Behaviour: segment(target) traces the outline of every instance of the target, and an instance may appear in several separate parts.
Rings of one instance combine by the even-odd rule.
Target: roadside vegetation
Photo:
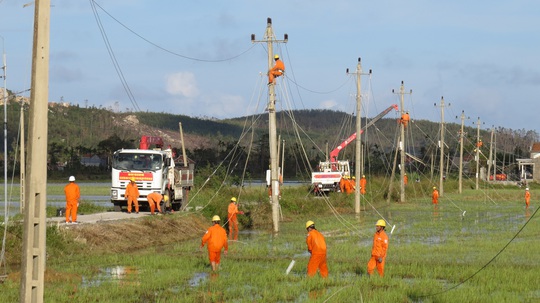
[[[192,193],[191,211],[118,222],[62,227],[51,226],[47,230],[47,270],[45,276],[45,302],[535,302],[540,300],[540,287],[537,282],[540,268],[539,243],[540,223],[537,212],[540,192],[532,183],[532,207],[525,210],[522,190],[516,187],[496,188],[484,185],[478,192],[468,183],[462,195],[456,193],[456,184],[448,182],[438,207],[434,207],[429,196],[429,183],[407,188],[408,201],[404,203],[387,202],[381,189],[373,179],[371,190],[362,202],[362,213],[354,215],[354,195],[333,193],[327,197],[314,197],[303,186],[282,188],[280,233],[272,234],[271,209],[265,187],[226,187]],[[216,213],[225,219],[228,201],[231,196],[239,197],[239,208],[247,214],[239,216],[241,231],[238,241],[231,241],[229,255],[222,255],[222,265],[218,274],[211,274],[206,251],[199,251],[200,239],[210,225],[209,218]],[[327,239],[330,278],[306,278],[305,271],[309,257],[306,251],[304,224],[311,219]],[[7,278],[0,285],[3,302],[18,302],[22,229],[20,224],[10,224],[7,236]],[[367,276],[366,272],[376,220],[382,218],[387,219],[390,244],[384,278]],[[285,271],[294,259],[294,265],[288,275]]]

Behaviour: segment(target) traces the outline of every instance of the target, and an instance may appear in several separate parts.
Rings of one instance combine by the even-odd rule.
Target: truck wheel
[[[117,212],[121,212],[122,210],[122,208],[119,202],[114,202],[114,211]]]

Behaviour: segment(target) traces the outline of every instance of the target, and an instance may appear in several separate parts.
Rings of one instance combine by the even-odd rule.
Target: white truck
[[[139,190],[140,195],[138,201],[140,206],[144,207],[148,206],[147,195],[152,192],[158,192],[164,195],[168,195],[171,209],[177,211],[187,203],[189,191],[193,188],[194,168],[194,164],[180,162],[181,157],[177,158],[172,149],[162,150],[163,144],[161,138],[156,137],[142,136],[139,149],[122,149],[114,152],[112,159],[112,172],[111,203],[113,203],[115,211],[122,211],[122,207],[127,206],[127,200],[125,196],[126,185],[134,178]],[[151,145],[155,148],[150,149]]]
[[[346,147],[351,142],[356,139],[356,132],[330,152],[330,161],[324,161],[320,162],[317,168],[312,173],[311,184],[312,182],[312,193],[319,194],[325,192],[337,191],[339,188],[339,183],[342,177],[350,177],[351,175],[349,161],[347,160],[337,160],[337,157],[340,151]],[[360,134],[362,134],[365,129],[372,125],[386,115],[393,109],[398,110],[398,105],[393,104],[375,117],[361,129]]]

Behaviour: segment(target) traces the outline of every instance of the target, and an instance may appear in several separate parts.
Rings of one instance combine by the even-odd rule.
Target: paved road
[[[87,214],[89,215],[81,214],[77,214],[77,221],[81,224],[95,223],[99,222],[120,220],[133,219],[151,215],[150,212],[141,212],[138,214],[133,213],[129,214],[126,212],[102,212],[104,213]],[[47,218],[47,222],[56,223],[65,225],[65,217],[54,217],[50,218]]]

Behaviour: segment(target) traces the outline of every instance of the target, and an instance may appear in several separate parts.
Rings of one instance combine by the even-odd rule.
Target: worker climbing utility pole
[[[48,110],[49,62],[50,20],[50,0],[35,0],[31,87],[29,121],[29,140],[27,164],[28,170],[28,182],[25,188],[25,209],[24,216],[22,262],[20,292],[20,302],[29,302],[36,303],[43,302],[44,290],[44,277],[46,261],[46,215],[47,155],[47,151]]]
[[[445,146],[444,137],[445,128],[444,115],[444,109],[445,105],[443,96],[442,98],[441,96],[441,101],[440,106],[441,110],[440,141],[439,140],[440,148],[440,163],[439,170],[440,168],[439,189],[439,196],[441,197],[443,196],[443,192],[444,170],[444,144]]]
[[[269,134],[270,156],[270,168],[271,172],[270,177],[272,213],[273,225],[273,232],[279,232],[279,214],[280,210],[279,199],[279,174],[278,149],[276,125],[276,113],[275,104],[276,100],[275,91],[275,82],[274,82],[268,84],[269,92],[269,102],[267,107],[269,114]],[[273,52],[273,43],[286,43],[288,40],[288,35],[284,34],[284,40],[276,40],[272,28],[272,22],[271,18],[267,18],[267,26],[263,40],[259,41],[255,41],[255,36],[253,33],[251,36],[252,43],[259,42],[264,42],[267,44],[268,54],[268,70],[272,69],[274,55]]]
[[[464,148],[463,143],[465,134],[464,131],[464,124],[465,116],[464,111],[462,111],[461,118],[460,140],[460,153],[459,172],[459,192],[461,195],[462,191],[462,180],[463,162],[463,156]]]
[[[355,181],[354,179],[355,187],[355,213],[358,214],[360,213],[360,187],[359,182],[363,173],[361,157],[361,136],[362,132],[361,123],[361,75],[371,75],[371,69],[368,74],[363,74],[361,64],[361,58],[358,58],[356,72],[352,73],[347,69],[347,74],[354,74],[356,75],[356,84],[357,88],[356,103],[356,132],[355,147],[356,151],[355,156]]]
[[[404,123],[400,119],[400,141],[399,145],[400,151],[400,202],[406,202],[405,191],[405,182],[404,182],[406,170],[405,169],[405,127]],[[399,94],[400,96],[400,117],[404,116],[406,112],[404,109],[404,96],[405,94],[404,83],[402,80]],[[412,94],[412,89],[411,91],[407,94]],[[395,94],[394,90],[391,91]]]
[[[476,150],[475,156],[476,164],[476,190],[480,189],[479,188],[479,163],[480,147],[478,143],[480,142],[480,119],[478,116],[477,123],[477,133]]]

